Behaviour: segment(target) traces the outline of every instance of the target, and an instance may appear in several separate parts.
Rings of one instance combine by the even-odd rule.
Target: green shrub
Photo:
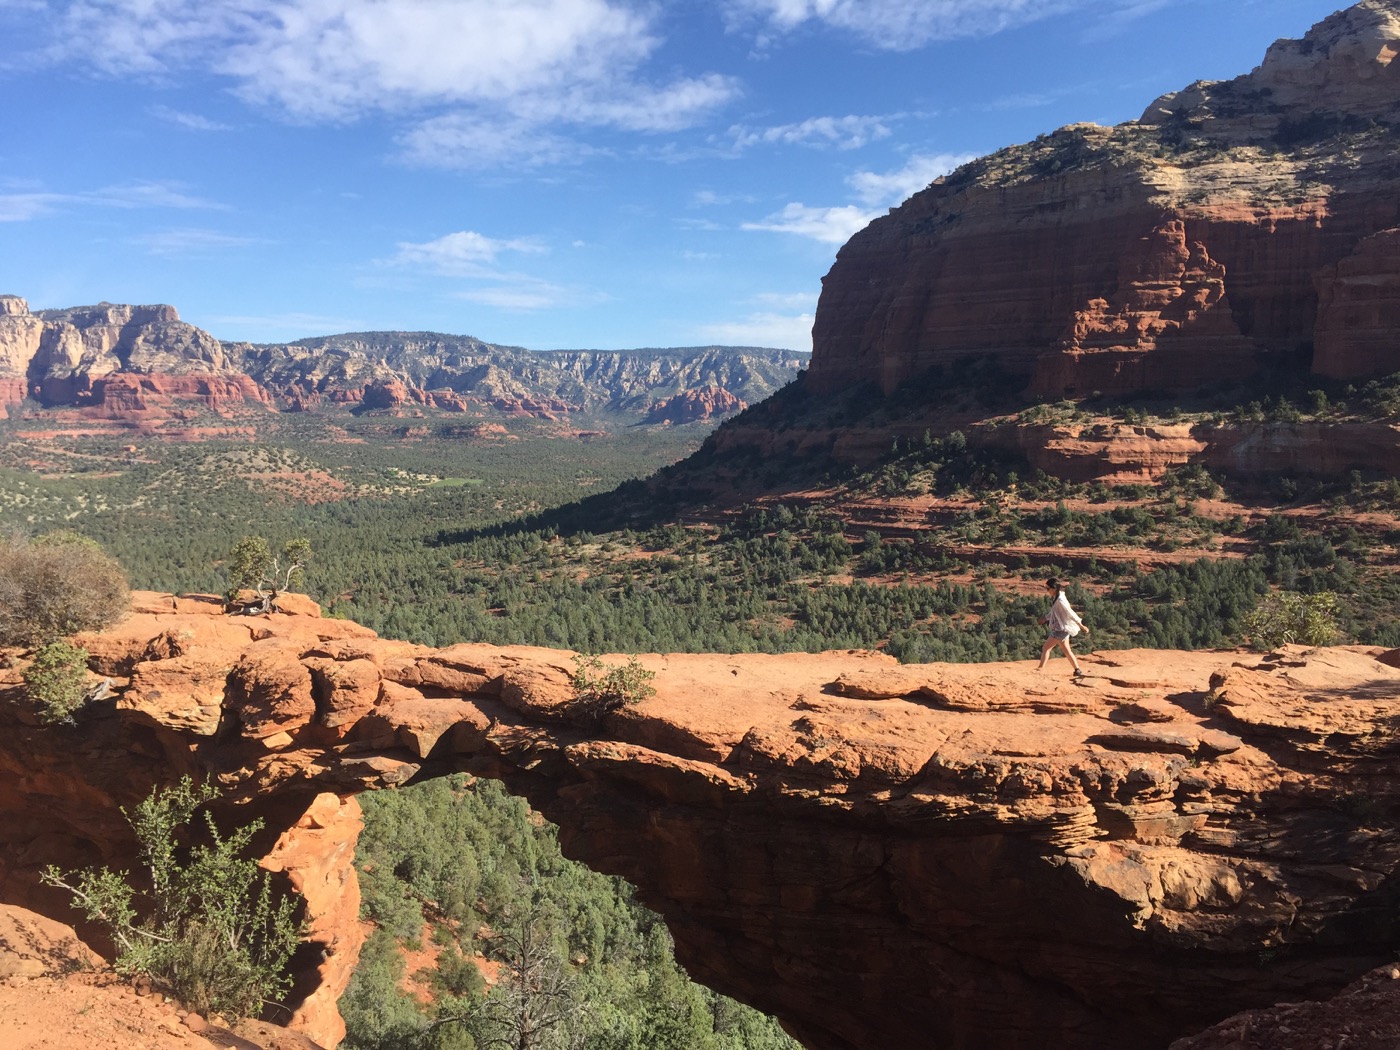
[[[1308,595],[1292,592],[1277,592],[1266,595],[1253,610],[1244,617],[1243,624],[1246,637],[1257,647],[1265,650],[1288,644],[1320,646],[1334,643],[1338,636],[1338,596],[1335,592],[1326,591]]]
[[[36,646],[84,630],[99,630],[126,616],[129,604],[129,589],[123,568],[96,543],[73,532],[63,531],[43,535],[32,541],[16,535],[0,542],[0,645]]]
[[[87,667],[88,651],[60,639],[43,646],[37,651],[31,664],[25,671],[23,678],[28,695],[39,705],[42,719],[51,723],[71,721],[73,713],[82,705],[87,694]]]
[[[231,608],[242,590],[254,590],[258,599],[256,610],[268,613],[274,609],[278,595],[303,579],[305,566],[311,555],[310,542],[304,538],[288,540],[277,554],[272,552],[266,539],[260,536],[244,536],[230,552],[227,567],[229,586],[225,594],[225,606]]]
[[[257,820],[226,835],[218,830],[206,809],[203,816],[209,842],[185,846],[194,813],[218,796],[210,784],[196,788],[187,776],[174,789],[156,789],[127,816],[138,841],[148,887],[138,895],[129,873],[100,868],[66,875],[52,866],[41,875],[45,883],[68,890],[89,920],[104,925],[119,949],[115,968],[123,974],[144,973],[165,984],[177,999],[204,1015],[213,1012],[239,1017],[256,1015],[264,1005],[279,998],[291,985],[285,970],[299,939],[293,915],[297,903],[290,896],[274,902],[268,874],[243,853],[263,823]]]
[[[655,676],[654,672],[647,670],[632,656],[624,665],[605,665],[599,657],[576,654],[574,658],[575,670],[571,681],[575,692],[574,708],[589,716],[598,717],[627,705],[634,705],[653,695],[656,690],[649,684]]]

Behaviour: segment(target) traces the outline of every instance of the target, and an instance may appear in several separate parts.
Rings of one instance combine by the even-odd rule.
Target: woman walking
[[[1060,647],[1073,667],[1073,678],[1084,677],[1084,673],[1070,645],[1070,638],[1082,631],[1087,633],[1088,629],[1079,616],[1072,608],[1058,579],[1052,578],[1046,581],[1046,589],[1056,596],[1047,616],[1039,621],[1049,626],[1049,634],[1043,645],[1037,672],[1045,669],[1054,648]]]

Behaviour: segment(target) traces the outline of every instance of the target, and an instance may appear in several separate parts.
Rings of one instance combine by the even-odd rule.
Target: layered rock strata
[[[80,639],[117,694],[71,727],[41,727],[14,686],[21,666],[0,674],[0,883],[9,899],[60,910],[34,883],[43,864],[118,863],[132,851],[117,810],[186,772],[218,780],[233,811],[267,818],[269,842],[328,831],[300,885],[347,888],[307,898],[331,987],[354,965],[354,931],[317,918],[327,898],[352,898],[344,796],[458,770],[501,778],[559,824],[565,851],[599,869],[627,876],[665,917],[693,976],[776,1014],[815,1050],[912,1046],[1009,1048],[1159,1046],[1248,1006],[1327,995],[1387,958],[1394,944],[1400,847],[1389,827],[1400,793],[1400,759],[1392,724],[1400,672],[1379,650],[1341,648],[1272,654],[1113,652],[1085,658],[1091,677],[1078,682],[1022,664],[902,666],[875,654],[643,656],[657,694],[596,720],[573,705],[568,652],[465,644],[438,650],[383,640],[355,625],[314,614],[222,617],[216,601],[145,594],[119,628]],[[334,1035],[334,1022],[303,1005],[303,1026]],[[293,871],[279,847],[269,865]]]
[[[707,347],[628,351],[534,351],[485,343],[469,336],[397,332],[357,333],[272,345],[225,343],[181,320],[173,307],[109,305],[32,312],[19,296],[0,295],[0,419],[28,396],[47,407],[70,406],[85,410],[89,417],[140,423],[159,421],[191,404],[226,415],[248,405],[304,411],[323,405],[410,412],[422,408],[458,413],[492,410],[505,415],[557,420],[571,413],[601,410],[643,416],[656,405],[665,405],[657,421],[681,421],[739,410],[745,405],[736,390],[754,401],[785,385],[805,362],[805,355],[759,348]]]
[[[1385,337],[1400,319],[1395,247],[1400,218],[1400,170],[1394,163],[1400,102],[1400,1],[1365,0],[1315,26],[1301,41],[1280,41],[1254,72],[1225,83],[1201,83],[1152,103],[1140,119],[1112,128],[1080,123],[973,162],[936,182],[850,239],[823,282],[807,386],[819,395],[867,381],[888,392],[912,376],[966,357],[991,358],[1033,396],[1119,395],[1151,390],[1183,390],[1244,377],[1299,357],[1324,376],[1348,377],[1400,370],[1400,348]]]

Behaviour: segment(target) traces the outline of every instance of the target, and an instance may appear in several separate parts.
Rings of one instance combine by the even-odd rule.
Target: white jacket
[[[1071,636],[1078,635],[1082,626],[1082,620],[1070,605],[1065,594],[1061,589],[1049,612],[1047,619],[1050,630],[1067,632]]]

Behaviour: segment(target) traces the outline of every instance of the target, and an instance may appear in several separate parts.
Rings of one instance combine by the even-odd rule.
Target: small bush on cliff
[[[115,622],[126,614],[129,603],[128,583],[123,568],[96,543],[73,532],[59,531],[30,540],[14,535],[0,541],[0,645],[36,646],[84,630],[98,630]]]
[[[1246,636],[1255,646],[1265,650],[1288,644],[1319,646],[1333,644],[1339,635],[1337,593],[1326,591],[1308,595],[1291,592],[1279,592],[1266,595],[1254,610],[1245,616],[1243,625]]]
[[[203,816],[208,842],[187,845],[195,812],[218,796],[217,789],[207,784],[196,788],[187,776],[174,788],[156,789],[127,816],[138,841],[147,886],[138,894],[129,873],[102,868],[66,874],[51,866],[42,875],[44,882],[71,892],[74,906],[105,927],[120,951],[115,966],[123,974],[144,973],[166,984],[178,999],[201,1013],[215,1012],[238,1017],[254,1015],[285,992],[291,982],[284,972],[299,939],[292,897],[274,900],[268,876],[253,859],[242,856],[263,822],[257,820],[226,835],[220,832],[206,809]]]
[[[28,696],[39,704],[41,717],[51,723],[68,721],[87,697],[87,650],[60,640],[45,645],[37,651],[31,664],[25,671],[23,678]]]
[[[575,694],[575,709],[594,717],[598,717],[627,705],[634,705],[653,695],[655,690],[649,683],[656,677],[654,673],[642,667],[634,656],[622,665],[605,665],[599,657],[576,654],[574,658],[575,666],[572,682]]]
[[[241,590],[254,590],[259,600],[252,611],[269,612],[274,608],[278,595],[302,579],[305,566],[311,555],[310,542],[304,538],[291,539],[274,555],[266,539],[260,536],[245,536],[230,552],[228,567],[229,588],[225,596],[226,605],[232,606]]]

